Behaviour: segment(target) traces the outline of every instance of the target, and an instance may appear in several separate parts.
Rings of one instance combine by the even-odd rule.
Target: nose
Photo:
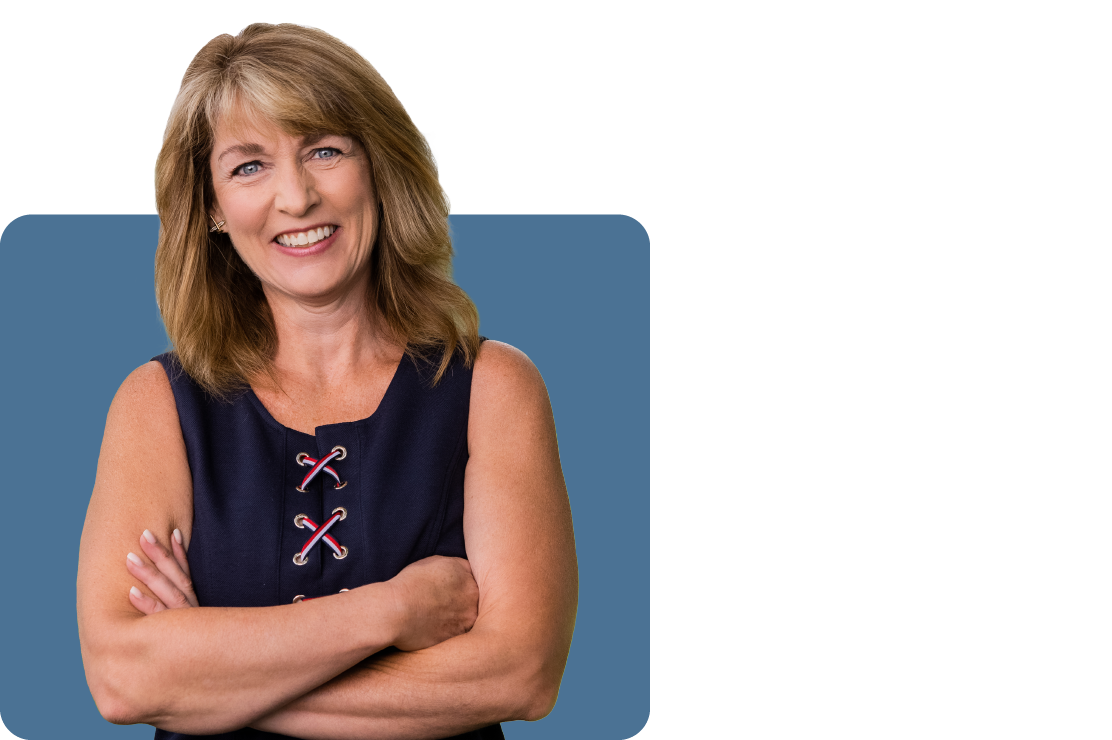
[[[299,166],[290,166],[279,172],[276,180],[275,207],[281,212],[298,217],[304,216],[316,205],[320,203],[320,198],[313,175],[304,168]]]

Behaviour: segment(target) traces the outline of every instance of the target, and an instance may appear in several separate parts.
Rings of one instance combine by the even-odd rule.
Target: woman
[[[156,294],[175,351],[132,372],[112,403],[82,541],[78,581],[79,630],[87,678],[100,712],[113,723],[154,723],[161,738],[194,735],[404,738],[501,737],[498,721],[542,718],[554,705],[574,626],[577,580],[570,514],[547,394],[537,371],[518,350],[478,338],[475,306],[451,281],[447,207],[427,145],[383,80],[357,53],[320,30],[259,24],[208,43],[191,63],[172,111],[155,175],[161,229],[156,264]]]

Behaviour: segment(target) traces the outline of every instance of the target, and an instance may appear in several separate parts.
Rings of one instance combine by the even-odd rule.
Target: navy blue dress
[[[436,386],[430,385],[437,360],[418,363],[404,356],[375,413],[364,420],[317,427],[315,437],[278,424],[249,388],[230,401],[214,400],[183,371],[173,353],[156,357],[167,372],[176,402],[193,483],[193,525],[188,557],[196,595],[201,606],[249,607],[282,605],[390,579],[409,564],[432,555],[466,557],[463,530],[463,491],[472,371],[456,359]],[[257,740],[286,737],[246,728],[212,737]],[[491,740],[504,738],[500,726],[496,725],[458,736],[460,740]],[[317,462],[338,448],[344,450],[300,490],[301,483]],[[334,519],[326,534],[302,554],[315,529]],[[183,740],[192,736],[156,730],[155,740]]]

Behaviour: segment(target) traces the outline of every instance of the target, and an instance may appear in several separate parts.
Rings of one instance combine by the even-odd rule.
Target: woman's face
[[[210,162],[215,194],[214,217],[229,235],[238,254],[261,281],[268,297],[287,296],[302,303],[327,305],[366,283],[377,224],[377,204],[372,184],[370,163],[360,144],[349,137],[331,134],[301,138],[288,135],[277,127],[241,116],[218,126]]]

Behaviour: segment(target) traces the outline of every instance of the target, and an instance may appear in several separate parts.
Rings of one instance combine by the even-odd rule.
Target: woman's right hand
[[[198,601],[192,585],[189,566],[181,532],[175,528],[171,537],[171,551],[167,551],[149,530],[145,530],[139,540],[141,548],[150,560],[150,565],[133,553],[128,553],[126,565],[129,572],[151,591],[152,597],[132,586],[129,599],[134,607],[148,615],[162,610],[198,606]]]
[[[476,620],[478,609],[478,588],[467,560],[452,557],[432,556],[411,564],[389,581],[393,588],[394,596],[400,619],[400,631],[394,646],[403,651],[413,651],[432,646],[470,630]]]

